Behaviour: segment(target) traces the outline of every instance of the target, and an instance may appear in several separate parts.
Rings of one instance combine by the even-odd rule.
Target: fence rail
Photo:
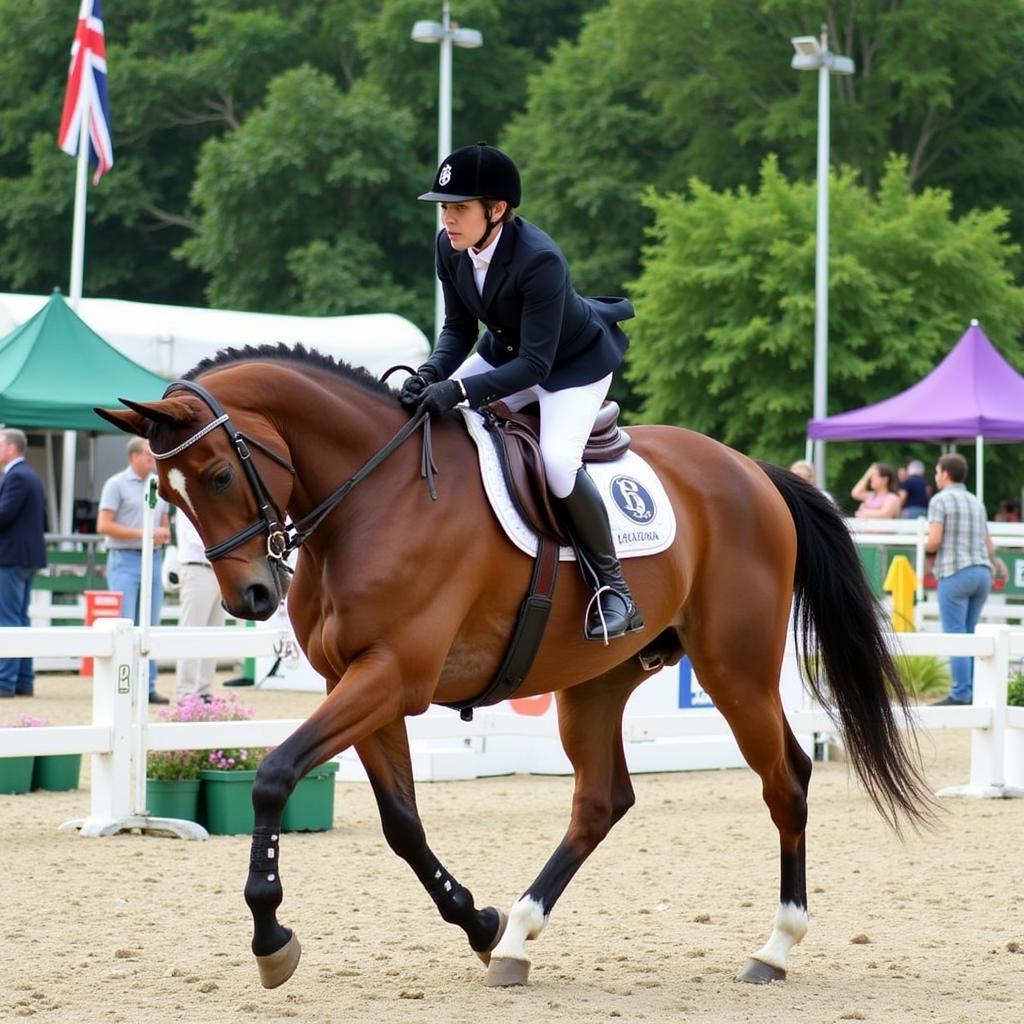
[[[148,750],[277,745],[301,723],[298,719],[195,723],[147,722],[145,688],[147,657],[269,657],[280,652],[291,639],[286,630],[192,629],[164,627],[140,630],[124,619],[100,619],[92,628],[0,629],[0,649],[9,657],[32,657],[44,652],[94,658],[92,721],[91,725],[0,729],[0,756],[82,753],[93,756],[89,817],[71,824],[87,835],[108,835],[129,828],[175,830],[165,819],[151,819],[145,809],[145,765]],[[920,634],[888,635],[890,646],[901,653],[972,656],[976,659],[974,703],[970,706],[918,707],[913,711],[913,722],[921,728],[972,728],[970,782],[949,792],[980,796],[1024,796],[1024,708],[1007,706],[1007,681],[1011,659],[1024,656],[1024,631],[983,624],[974,635]],[[524,770],[523,751],[544,743],[557,750],[557,760],[544,763],[565,766],[552,717],[527,717],[499,710],[485,710],[468,724],[448,714],[428,715],[408,720],[410,741],[435,745],[429,750],[452,774],[432,777],[466,778],[466,761],[487,744],[505,746],[505,770]],[[631,716],[624,721],[623,734],[630,756],[673,740],[655,770],[686,766],[677,757],[685,745],[730,738],[725,720],[716,710],[700,708],[675,714]],[[782,686],[789,719],[796,735],[834,733],[830,718],[795,684],[796,656],[791,647],[784,662]]]

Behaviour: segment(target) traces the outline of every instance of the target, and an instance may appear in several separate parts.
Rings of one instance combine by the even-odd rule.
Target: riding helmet
[[[419,196],[419,200],[431,202],[457,202],[475,199],[504,199],[514,208],[520,204],[522,196],[520,175],[515,163],[504,152],[484,142],[455,150],[442,162],[434,179],[432,190]]]

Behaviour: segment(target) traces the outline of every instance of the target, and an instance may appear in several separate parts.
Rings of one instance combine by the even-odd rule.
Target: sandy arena
[[[263,991],[249,950],[250,918],[241,895],[248,863],[249,837],[214,837],[203,844],[129,834],[99,841],[57,831],[58,823],[88,813],[88,766],[79,792],[0,796],[4,859],[0,1020],[225,1024],[247,1020],[395,1024],[675,1022],[871,1021],[877,1024],[1019,1024],[1024,1018],[1024,887],[1021,883],[1024,802],[945,799],[939,832],[898,842],[839,762],[815,768],[808,835],[811,929],[793,953],[789,981],[764,988],[737,984],[732,975],[768,935],[778,893],[777,841],[752,771],[740,770],[637,776],[637,805],[578,874],[531,953],[535,959],[528,988],[490,990],[460,931],[444,924],[406,866],[386,849],[368,785],[338,785],[333,832],[286,835],[282,843],[283,922],[296,930],[304,950],[296,975],[279,990]],[[571,779],[520,775],[483,781],[420,785],[419,806],[434,850],[481,904],[511,905],[552,852],[567,824]],[[3,702],[2,721],[24,710],[58,724],[86,723],[90,706],[88,681],[47,675],[37,680],[37,697]],[[968,780],[969,732],[953,731],[922,735],[929,780],[935,788]],[[318,701],[314,695],[235,689],[261,718],[304,717]],[[165,672],[159,687],[169,693],[174,683]]]

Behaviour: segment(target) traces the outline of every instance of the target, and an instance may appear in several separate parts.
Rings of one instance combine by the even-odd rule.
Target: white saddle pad
[[[599,490],[607,508],[617,555],[622,558],[652,555],[667,549],[674,539],[676,527],[674,512],[665,490],[651,466],[635,452],[628,451],[612,462],[587,462],[587,469]],[[523,552],[535,557],[538,545],[536,534],[519,513],[508,491],[493,440],[485,426],[483,417],[474,410],[461,407],[468,431],[477,448],[483,484],[493,511],[511,541]],[[575,556],[571,547],[561,547],[560,561],[574,560]]]

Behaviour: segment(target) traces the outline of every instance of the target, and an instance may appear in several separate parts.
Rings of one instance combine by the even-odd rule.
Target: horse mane
[[[397,392],[362,367],[358,367],[300,344],[290,346],[283,343],[277,344],[247,345],[241,348],[231,347],[219,350],[213,358],[205,358],[185,374],[183,379],[193,381],[207,372],[240,363],[271,361],[289,362],[325,371],[356,386],[398,403]]]

